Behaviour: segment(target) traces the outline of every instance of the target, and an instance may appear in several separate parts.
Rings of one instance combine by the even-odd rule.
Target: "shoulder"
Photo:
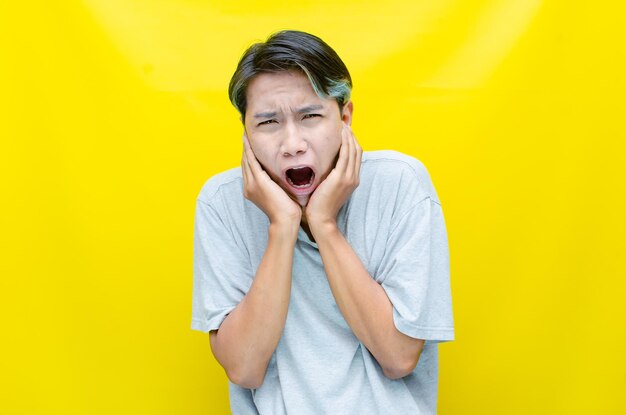
[[[243,198],[243,181],[240,167],[236,167],[216,174],[208,179],[207,179],[198,194],[197,199],[207,204],[212,204],[218,199],[222,199],[226,201],[239,199]]]
[[[372,186],[390,188],[392,188],[402,193],[410,193],[413,198],[429,198],[439,204],[439,199],[428,170],[422,161],[415,157],[393,150],[380,150],[378,151],[367,151],[363,152],[361,169],[361,175],[362,181],[370,182]]]

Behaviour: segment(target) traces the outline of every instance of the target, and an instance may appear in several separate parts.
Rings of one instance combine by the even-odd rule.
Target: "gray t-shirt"
[[[338,226],[372,277],[384,288],[393,306],[393,320],[398,330],[409,336],[426,340],[418,365],[410,375],[397,380],[387,379],[376,360],[352,332],[340,311],[331,292],[317,245],[300,229],[294,251],[291,295],[284,332],[270,361],[262,386],[257,389],[246,389],[229,382],[231,409],[234,414],[436,414],[438,383],[438,343],[454,340],[447,234],[441,205],[426,168],[419,160],[395,151],[363,152],[359,185],[338,213]],[[240,168],[234,168],[214,176],[207,181],[198,195],[195,220],[193,304],[191,329],[206,332],[217,329],[225,318],[242,299],[250,287],[267,245],[269,220],[263,212],[243,196],[243,182]]]

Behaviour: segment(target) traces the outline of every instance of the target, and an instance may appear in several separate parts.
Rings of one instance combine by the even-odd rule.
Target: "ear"
[[[347,125],[351,126],[353,113],[353,103],[350,99],[350,101],[344,105],[342,115],[342,122],[346,123]]]

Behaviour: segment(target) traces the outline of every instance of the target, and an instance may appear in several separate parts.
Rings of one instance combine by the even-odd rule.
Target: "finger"
[[[248,159],[246,153],[245,144],[245,142],[243,146],[242,157],[241,165],[242,167],[242,174],[244,179],[244,183],[250,183],[252,180],[252,178],[249,164]]]
[[[358,176],[361,165],[363,151],[356,137],[350,128],[352,135],[355,148],[356,159],[355,162],[355,172],[358,178]]]
[[[356,152],[355,139],[350,127],[346,124],[346,128],[348,136],[349,152],[349,157],[347,169],[347,174],[353,174],[355,169],[356,156]]]
[[[244,146],[246,157],[251,174],[255,177],[263,171],[263,170],[256,157],[252,149],[248,138],[246,134],[244,134]]]
[[[357,178],[360,169],[362,150],[350,126],[346,126],[349,134],[351,146],[351,154],[355,157],[351,160],[350,170]]]
[[[362,155],[363,151],[361,147],[355,137],[355,144],[357,152],[357,156],[355,169],[356,177],[358,178],[360,174],[360,170],[362,161]]]
[[[342,138],[341,145],[339,153],[339,157],[335,168],[338,172],[344,174],[346,170],[347,166],[348,156],[348,140],[347,131],[344,123],[342,130]]]

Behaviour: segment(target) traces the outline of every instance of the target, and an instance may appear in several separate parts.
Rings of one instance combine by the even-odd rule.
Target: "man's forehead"
[[[324,105],[317,103],[313,104],[307,104],[302,106],[296,107],[289,107],[290,112],[299,114],[322,110],[325,108]],[[269,108],[265,108],[259,111],[255,111],[253,118],[265,118],[274,116],[283,112],[283,107],[274,108],[270,106]]]

